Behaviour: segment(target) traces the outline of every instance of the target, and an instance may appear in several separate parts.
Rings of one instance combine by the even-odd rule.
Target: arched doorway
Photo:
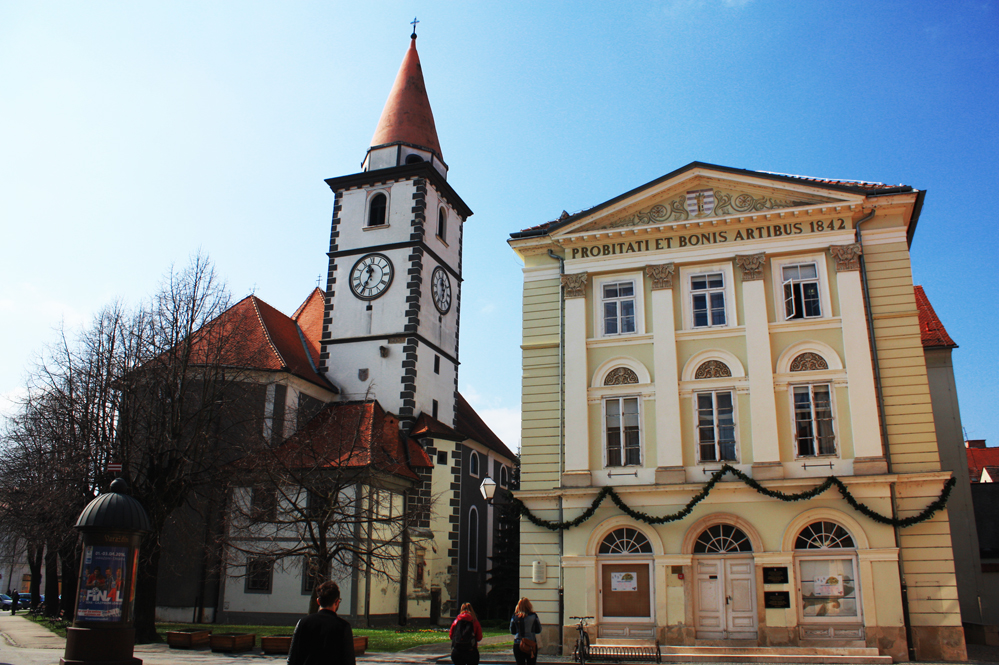
[[[701,639],[757,639],[757,620],[753,547],[750,538],[739,528],[729,524],[719,523],[707,527],[698,536],[693,547],[695,579],[695,595],[696,638]]]
[[[601,542],[598,549],[599,603],[599,636],[638,639],[653,639],[656,633],[655,628],[653,580],[653,548],[648,538],[635,528],[621,527],[609,532]]]

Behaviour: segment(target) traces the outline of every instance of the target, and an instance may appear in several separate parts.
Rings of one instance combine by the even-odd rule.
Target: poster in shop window
[[[632,572],[626,572],[616,573],[611,573],[611,591],[615,592],[624,591],[637,591],[637,586],[638,578],[636,573]]]
[[[838,575],[820,575],[814,581],[814,594],[817,596],[823,596],[838,597],[844,595],[844,581],[842,576]]]
[[[125,591],[124,587],[127,558],[129,547],[87,545],[85,548],[80,580],[77,619],[85,621],[104,621],[113,622],[122,620],[122,607]]]

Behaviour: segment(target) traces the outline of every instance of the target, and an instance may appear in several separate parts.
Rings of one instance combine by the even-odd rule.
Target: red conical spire
[[[382,113],[371,143],[372,148],[386,144],[405,143],[434,152],[439,158],[443,160],[432,112],[426,90],[419,58],[416,48],[416,38],[414,34]]]

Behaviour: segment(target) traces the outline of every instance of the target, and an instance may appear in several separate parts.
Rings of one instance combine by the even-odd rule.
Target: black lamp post
[[[110,491],[92,500],[82,512],[75,526],[83,535],[83,547],[73,626],[68,628],[64,657],[60,661],[60,665],[141,665],[142,661],[133,656],[135,636],[133,615],[137,566],[141,533],[152,530],[146,511],[137,500],[125,494],[128,489],[127,483],[119,478],[111,483]]]

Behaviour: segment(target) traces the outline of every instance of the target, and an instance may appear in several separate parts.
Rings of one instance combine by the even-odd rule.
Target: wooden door
[[[704,639],[755,639],[757,635],[757,625],[755,591],[755,567],[752,558],[706,557],[695,557],[696,637]]]

